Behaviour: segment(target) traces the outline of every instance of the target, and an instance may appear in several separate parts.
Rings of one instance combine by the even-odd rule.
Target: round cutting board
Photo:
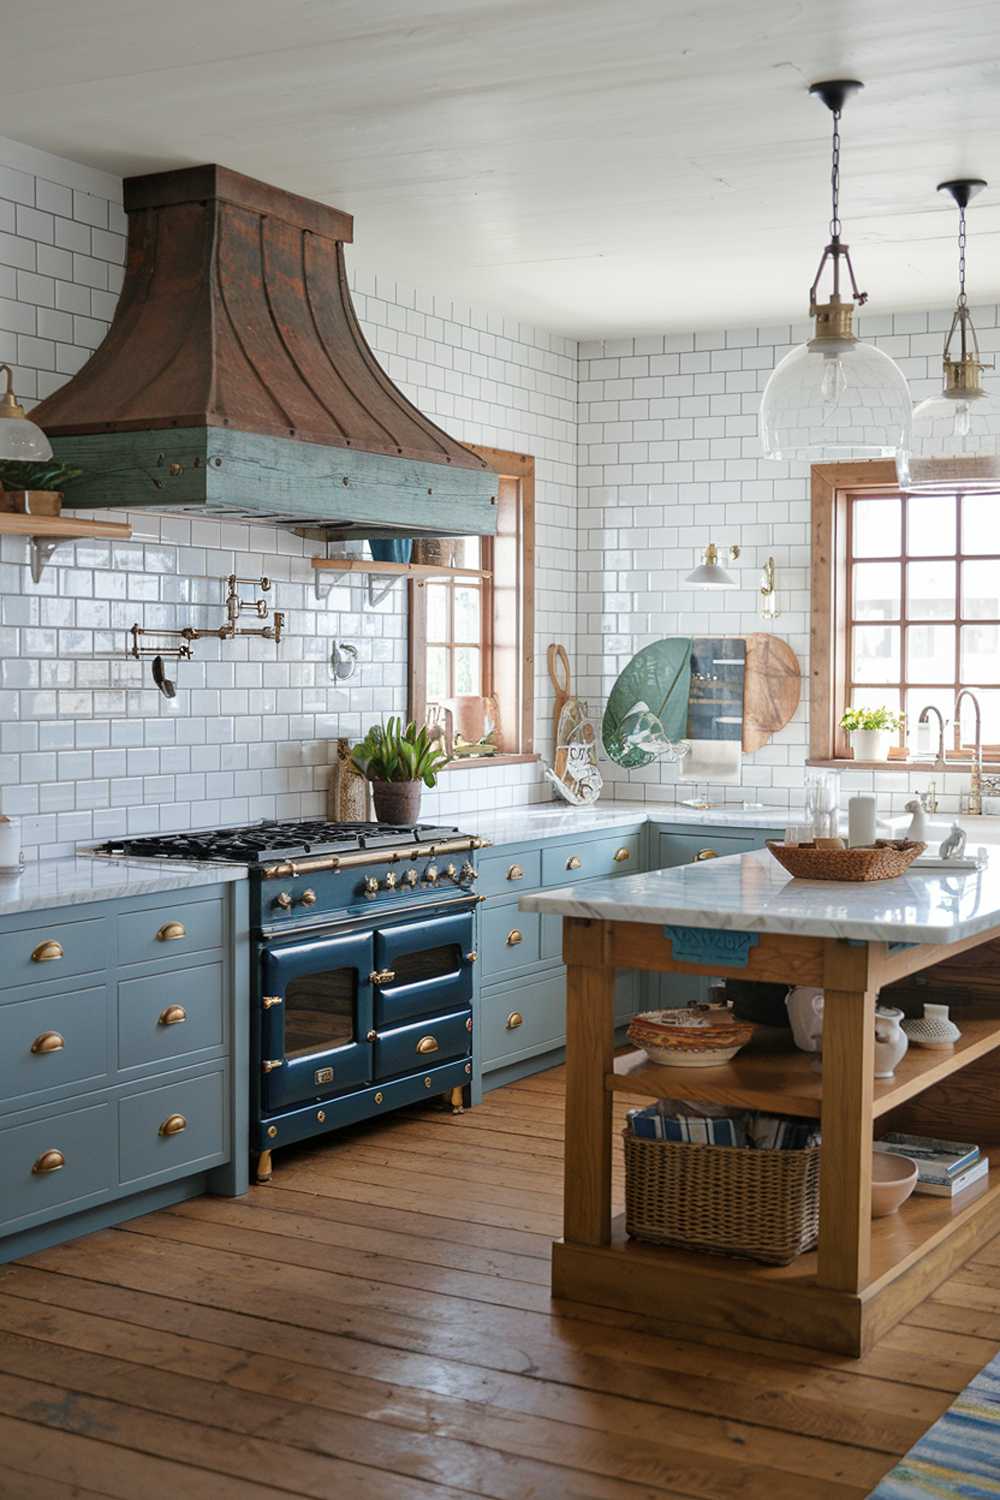
[[[779,637],[765,633],[756,633],[746,636],[747,650],[744,692],[743,749],[746,753],[761,748],[791,720],[799,703],[801,694],[801,671],[797,657],[786,641]]]

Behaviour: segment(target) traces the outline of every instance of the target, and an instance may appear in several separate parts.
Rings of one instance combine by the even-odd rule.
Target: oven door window
[[[466,1008],[471,1004],[474,924],[471,911],[379,928],[375,934],[376,977],[374,1001],[376,1027],[391,1026],[408,1019],[454,1009]]]
[[[288,983],[284,997],[284,1052],[286,1061],[343,1046],[356,1041],[358,971],[353,966],[299,976]]]
[[[373,941],[370,934],[351,934],[269,944],[262,957],[261,1034],[262,1095],[265,1113],[364,1086],[372,1080],[372,1046],[368,1036],[373,1027],[372,994]]]

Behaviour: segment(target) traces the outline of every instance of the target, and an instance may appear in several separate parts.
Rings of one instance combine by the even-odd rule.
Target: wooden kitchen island
[[[987,869],[961,876],[909,875],[890,882],[851,885],[792,880],[766,850],[678,868],[524,896],[522,909],[562,915],[568,979],[564,1235],[553,1247],[552,1291],[558,1297],[856,1355],[861,1354],[1000,1229],[1000,1171],[993,1172],[953,1200],[915,1194],[895,1216],[870,1219],[872,1140],[889,1128],[934,1127],[934,1133],[996,1146],[1000,1163],[1000,1006],[985,1001],[958,1015],[963,1038],[949,1051],[911,1048],[891,1080],[873,1080],[874,1012],[879,991],[980,948],[983,963],[996,968],[1000,920],[1000,851]],[[696,1100],[819,1118],[823,1137],[819,1248],[783,1268],[628,1240],[622,1220],[611,1221],[613,1095]],[[737,1057],[719,1068],[664,1068],[635,1053],[615,1058],[614,979],[621,968],[821,986],[826,992],[822,1073],[779,1032],[763,1028]],[[949,972],[948,999],[962,998]]]

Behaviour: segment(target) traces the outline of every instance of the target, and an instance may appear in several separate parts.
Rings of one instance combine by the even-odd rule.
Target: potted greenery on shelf
[[[393,717],[383,725],[373,726],[364,739],[352,749],[352,762],[371,784],[376,817],[379,821],[394,824],[412,824],[418,821],[422,785],[432,788],[436,785],[438,773],[449,760],[426,726],[419,727],[412,721],[404,726],[401,718]]]
[[[887,761],[892,738],[903,724],[903,715],[883,705],[875,708],[847,708],[840,721],[841,727],[848,732],[854,757],[857,761]]]

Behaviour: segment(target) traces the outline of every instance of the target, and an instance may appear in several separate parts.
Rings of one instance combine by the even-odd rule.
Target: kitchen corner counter
[[[218,864],[197,865],[184,862],[154,863],[124,859],[102,859],[83,855],[30,863],[19,876],[0,876],[0,917],[36,910],[41,910],[246,880],[246,869],[238,866]]]
[[[458,819],[463,832],[481,837],[494,847],[620,828],[638,828],[647,823],[658,825],[690,825],[694,827],[780,828],[805,816],[784,808],[744,809],[738,806],[700,810],[672,804],[603,801],[589,807],[574,807],[562,802],[531,804],[475,815],[460,815]]]

